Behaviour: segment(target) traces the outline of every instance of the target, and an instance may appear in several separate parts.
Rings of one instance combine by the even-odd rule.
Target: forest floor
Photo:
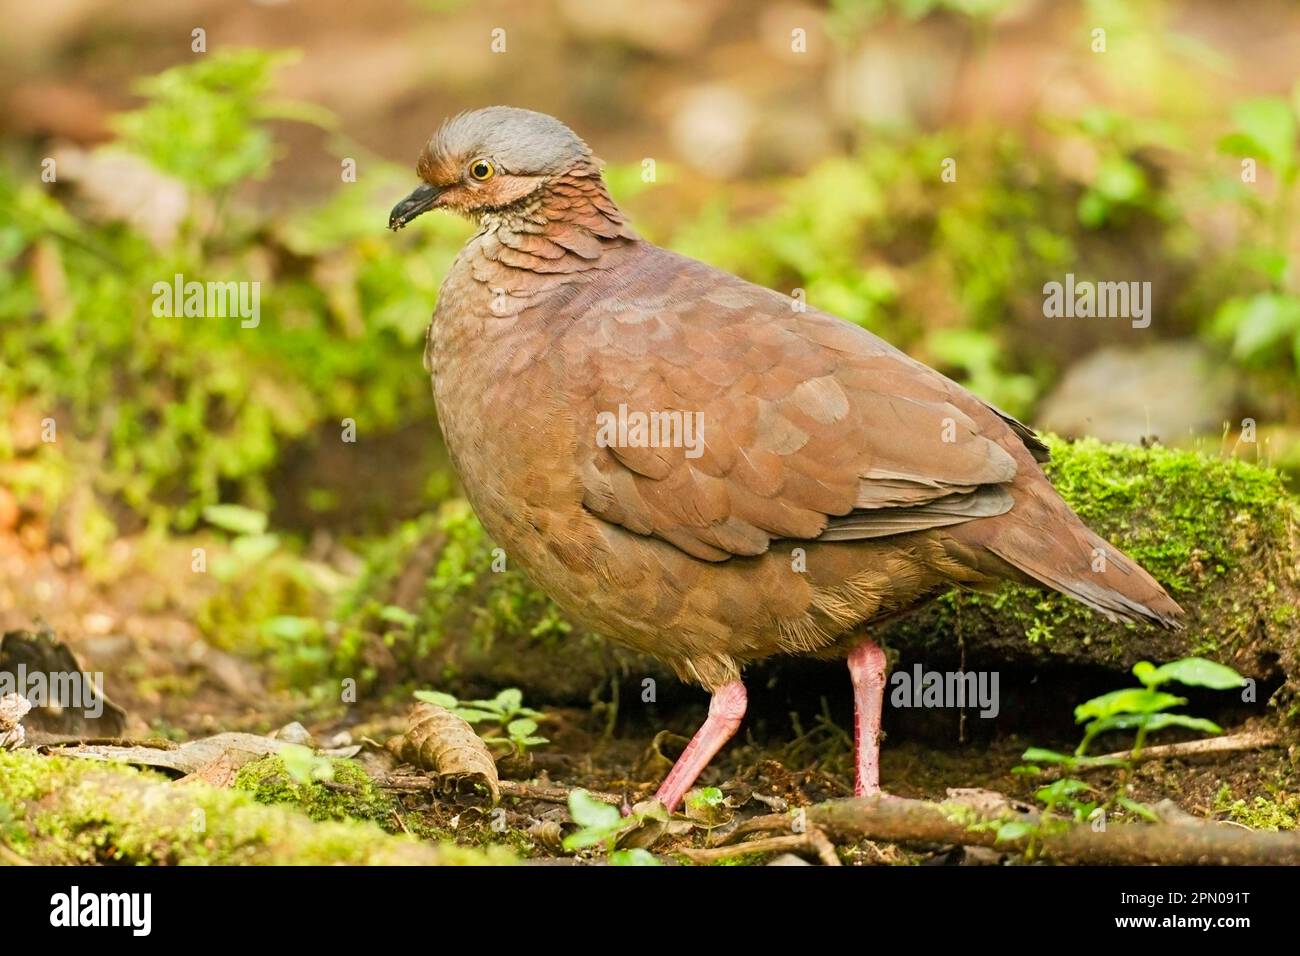
[[[197,775],[212,785],[247,789],[261,802],[294,804],[316,819],[367,818],[386,830],[445,845],[505,845],[517,858],[560,861],[576,858],[561,842],[575,831],[565,797],[579,787],[629,808],[650,795],[706,709],[702,693],[670,688],[657,708],[618,707],[614,694],[636,695],[637,686],[610,687],[588,707],[527,699],[542,714],[537,733],[549,742],[499,764],[505,814],[495,814],[480,796],[402,783],[397,761],[381,743],[405,730],[412,700],[403,691],[377,696],[343,708],[323,702],[319,693],[271,688],[258,664],[212,646],[195,623],[195,610],[215,587],[206,576],[169,571],[187,562],[197,539],[122,538],[110,545],[99,571],[74,563],[64,545],[47,541],[39,523],[27,522],[0,532],[0,631],[44,625],[74,652],[85,671],[104,673],[106,695],[125,711],[126,723],[115,743],[176,744],[234,731],[276,738],[286,726],[298,721],[310,736],[305,741],[347,755],[379,784],[383,810],[324,799],[352,792],[343,784],[293,786],[274,765],[271,776],[238,775],[229,763],[203,767]],[[660,860],[681,860],[671,851],[703,847],[745,820],[852,794],[848,678],[837,665],[800,666],[759,670],[750,685],[753,708],[738,739],[725,749],[700,783],[718,788],[710,804],[688,811],[655,846]],[[941,801],[954,790],[984,790],[1032,804],[1036,781],[1013,771],[1029,745],[1071,750],[1078,736],[1059,690],[1046,691],[1037,703],[989,722],[974,714],[915,715],[887,708],[881,783],[895,795]],[[1300,781],[1286,748],[1272,747],[1245,753],[1153,761],[1138,766],[1127,781],[1129,797],[1151,804],[1170,799],[1189,815],[1265,829],[1294,829],[1300,812]],[[981,864],[1018,858],[995,850],[926,843],[899,845],[861,840],[838,845],[839,862]],[[1214,714],[1228,733],[1271,732],[1266,719],[1225,712]],[[1076,680],[1078,700],[1103,676],[1043,674],[1044,685]],[[1118,785],[1119,771],[1090,773],[1088,782],[1103,792]],[[767,862],[777,853],[736,856],[739,862]],[[32,743],[68,742],[37,733]],[[817,860],[810,844],[797,855]]]

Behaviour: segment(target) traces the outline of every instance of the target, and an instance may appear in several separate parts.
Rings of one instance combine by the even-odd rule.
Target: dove
[[[542,113],[497,105],[446,120],[424,146],[416,166],[421,183],[392,209],[389,226],[398,230],[431,209],[458,214],[477,224],[441,285],[427,337],[425,359],[450,460],[485,531],[575,622],[667,664],[681,678],[711,693],[707,716],[655,795],[672,811],[740,725],[746,709],[745,666],[778,654],[845,660],[854,692],[855,794],[880,793],[879,749],[887,660],[876,625],[955,587],[989,590],[1009,580],[1061,592],[1111,619],[1178,627],[1182,610],[1143,568],[1087,528],[1055,491],[1041,468],[1049,449],[1030,428],[860,326],[641,239],[611,196],[591,148],[561,121]]]

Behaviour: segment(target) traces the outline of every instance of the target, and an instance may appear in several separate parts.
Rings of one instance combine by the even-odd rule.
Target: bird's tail
[[[1171,630],[1182,629],[1183,610],[1148,572],[1122,551],[1087,528],[1059,496],[1055,501],[1017,489],[1022,499],[1011,512],[987,523],[995,526],[983,543],[991,552],[1037,582],[1073,598],[1113,620],[1149,621]]]

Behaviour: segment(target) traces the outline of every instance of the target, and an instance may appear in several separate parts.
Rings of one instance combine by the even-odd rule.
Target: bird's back
[[[839,638],[953,585],[988,586],[1000,579],[1031,581],[1061,591],[1112,617],[1173,624],[1180,609],[1143,569],[1087,529],[1051,487],[1038,464],[1047,450],[1029,429],[867,331],[726,273],[642,241],[622,228],[590,247],[568,236],[556,258],[536,239],[488,228],[458,257],[441,294],[430,341],[440,421],[467,493],[491,535],[570,613],[596,629],[668,660],[684,676],[713,687],[735,677],[741,662],[781,652],[835,653]]]

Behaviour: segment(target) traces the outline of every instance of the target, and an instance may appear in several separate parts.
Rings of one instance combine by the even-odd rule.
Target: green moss
[[[411,679],[426,685],[476,687],[484,694],[512,685],[534,688],[550,700],[584,700],[614,672],[618,651],[592,634],[573,627],[556,605],[527,579],[489,539],[465,500],[444,503],[439,512],[408,524],[370,550],[365,571],[333,616],[341,621],[334,670],[339,677],[361,675],[362,682],[392,683]]]
[[[1127,670],[1137,659],[1168,660],[1197,654],[1228,662],[1247,675],[1272,680],[1280,673],[1288,678],[1287,695],[1295,692],[1300,672],[1300,640],[1290,623],[1300,594],[1300,559],[1297,546],[1300,511],[1277,472],[1242,461],[1205,456],[1194,451],[1082,441],[1073,444],[1049,436],[1052,458],[1044,470],[1065,499],[1087,524],[1147,568],[1187,610],[1186,629],[1176,633],[1134,624],[1114,624],[1065,596],[1019,585],[1006,585],[992,595],[954,591],[889,627],[881,636],[902,650],[937,660],[951,654],[959,638],[969,653],[1007,665],[1052,660],[1058,664],[1092,664]]]
[[[1280,792],[1271,797],[1258,795],[1249,801],[1242,799],[1233,799],[1231,788],[1225,784],[1216,794],[1213,809],[1233,822],[1247,826],[1253,829],[1270,831],[1293,830],[1300,826],[1300,795]]]
[[[1193,590],[1204,578],[1226,573],[1240,563],[1254,537],[1275,538],[1297,514],[1279,473],[1240,460],[1211,457],[1188,451],[1102,443],[1092,438],[1070,444],[1049,436],[1053,458],[1044,468],[1058,491],[1087,524],[1103,536],[1123,537],[1125,549],[1176,595]]]
[[[367,774],[354,762],[341,759],[332,759],[333,779],[327,782],[315,781],[300,783],[293,779],[280,756],[272,754],[250,763],[239,770],[234,783],[235,789],[249,792],[261,804],[292,804],[301,808],[311,819],[319,821],[370,820],[389,830],[394,826],[398,807],[395,799],[378,788]]]
[[[500,851],[483,852],[449,845],[431,846],[406,837],[389,835],[368,822],[316,822],[287,806],[267,806],[257,802],[251,794],[237,790],[219,790],[202,783],[177,784],[157,774],[117,765],[17,751],[0,753],[0,803],[16,810],[4,837],[11,851],[40,864],[373,864],[462,865],[509,862],[510,854]]]

